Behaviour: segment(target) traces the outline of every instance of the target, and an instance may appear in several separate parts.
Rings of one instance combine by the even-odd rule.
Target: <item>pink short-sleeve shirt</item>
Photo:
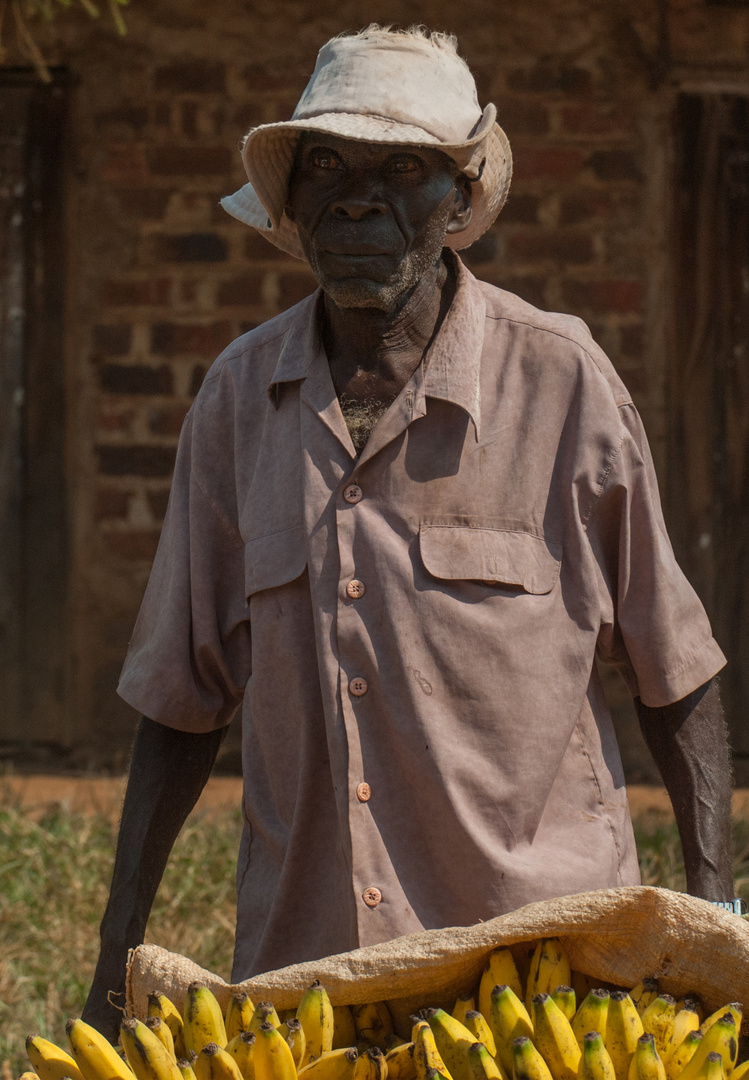
[[[634,694],[653,707],[678,700],[711,678],[725,664],[700,603],[676,563],[663,525],[654,470],[640,420],[622,383],[579,319],[540,311],[508,293],[478,281],[459,262],[456,298],[422,365],[382,417],[358,460],[341,413],[318,332],[318,293],[236,341],[214,363],[184,425],[164,531],[121,680],[120,695],[144,715],[175,728],[199,732],[223,726],[242,704],[245,825],[238,866],[238,920],[234,978],[374,943],[424,928],[473,924],[537,899],[640,882],[620,760],[594,662],[596,654],[617,666]]]

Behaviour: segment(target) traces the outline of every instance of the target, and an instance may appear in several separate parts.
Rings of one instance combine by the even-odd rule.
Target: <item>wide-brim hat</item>
[[[377,28],[334,39],[320,49],[315,69],[290,121],[261,125],[249,131],[242,144],[242,159],[250,182],[220,203],[231,215],[258,230],[276,246],[301,259],[305,258],[296,227],[284,212],[298,137],[304,131],[333,135],[358,141],[434,148],[446,153],[472,182],[472,215],[468,227],[460,233],[447,233],[445,244],[457,250],[468,247],[490,227],[506,200],[512,173],[512,157],[508,139],[496,120],[495,105],[479,106],[474,79],[465,63],[457,54],[454,40],[442,35],[389,31]]]

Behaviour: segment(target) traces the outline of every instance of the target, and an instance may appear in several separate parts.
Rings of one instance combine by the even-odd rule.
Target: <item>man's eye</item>
[[[315,167],[328,170],[339,168],[339,161],[336,155],[330,152],[322,151],[315,151],[311,156],[312,163]]]
[[[419,164],[414,158],[396,158],[391,160],[390,166],[393,172],[404,174],[417,171]]]

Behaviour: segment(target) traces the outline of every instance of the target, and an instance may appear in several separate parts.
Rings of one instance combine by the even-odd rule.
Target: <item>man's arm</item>
[[[689,894],[709,900],[733,900],[734,894],[731,848],[731,799],[732,775],[726,728],[716,680],[712,679],[683,699],[663,707],[652,708],[635,699],[639,722],[646,742],[659,769],[673,806],[682,846]]]
[[[143,717],[136,733],[122,813],[109,900],[100,928],[101,950],[92,984],[82,1017],[115,1042],[122,1014],[108,1002],[108,992],[124,995],[126,962],[128,950],[142,943],[147,921],[156,892],[176,837],[204,787],[227,729],[223,728],[206,734],[188,733],[172,729]]]

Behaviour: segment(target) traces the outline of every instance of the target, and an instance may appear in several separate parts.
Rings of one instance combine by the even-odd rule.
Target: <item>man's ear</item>
[[[472,193],[470,181],[463,173],[456,179],[455,195],[452,214],[447,226],[447,233],[458,233],[464,231],[470,223],[472,215]]]

